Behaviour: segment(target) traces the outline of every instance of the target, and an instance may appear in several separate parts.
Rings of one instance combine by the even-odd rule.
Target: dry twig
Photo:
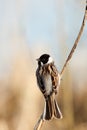
[[[81,28],[80,29],[79,33],[72,48],[70,54],[69,52],[69,56],[68,56],[66,61],[64,65],[60,74],[62,75],[65,69],[67,64],[71,58],[76,48],[81,36],[83,32],[84,28],[87,18],[87,0],[86,2],[86,7],[84,16]],[[34,130],[40,130],[40,128],[41,128],[44,121],[45,121],[43,117],[43,114],[42,114],[39,119],[34,128]]]
[[[43,113],[40,117],[40,118],[34,128],[34,130],[40,130],[40,128],[41,128],[44,121],[43,117]]]
[[[71,58],[75,50],[80,39],[84,29],[87,18],[87,2],[86,0],[86,5],[85,12],[83,20],[82,25],[81,27],[78,35],[72,48],[70,53],[69,54],[65,63],[60,74],[62,75],[65,69],[67,64]]]

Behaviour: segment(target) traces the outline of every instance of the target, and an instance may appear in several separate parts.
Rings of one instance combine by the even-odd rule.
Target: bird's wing
[[[40,73],[38,69],[37,68],[36,75],[37,79],[37,83],[42,93],[45,93],[45,87],[44,83],[43,78]]]
[[[57,89],[59,82],[59,80],[58,71],[54,65],[52,65],[51,68],[51,76],[53,89],[57,94]]]

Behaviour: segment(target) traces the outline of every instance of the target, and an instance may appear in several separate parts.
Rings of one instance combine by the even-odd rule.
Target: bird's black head
[[[43,65],[48,64],[53,62],[53,60],[49,54],[43,54],[43,56],[42,54],[38,60],[38,64],[40,65]]]

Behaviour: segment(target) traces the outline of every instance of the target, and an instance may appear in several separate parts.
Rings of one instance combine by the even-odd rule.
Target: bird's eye
[[[42,61],[44,65],[45,64],[47,63],[47,62],[45,58],[44,57]]]
[[[45,59],[42,60],[45,61]]]

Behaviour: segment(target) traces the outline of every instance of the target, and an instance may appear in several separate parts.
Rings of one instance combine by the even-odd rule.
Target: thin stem
[[[43,116],[43,114],[42,114],[39,119],[34,128],[34,130],[40,130],[44,121]]]
[[[85,12],[83,20],[82,25],[81,27],[78,35],[72,48],[70,54],[69,52],[69,56],[68,56],[66,61],[64,65],[60,74],[62,75],[65,69],[67,64],[71,58],[75,50],[80,39],[83,32],[84,28],[87,18],[87,0],[86,1],[86,5]],[[42,125],[44,122],[45,121],[43,117],[43,114],[42,114],[39,119],[34,128],[34,130],[40,130],[42,126]]]
[[[86,5],[85,12],[82,24],[78,35],[72,48],[68,56],[64,65],[60,74],[61,75],[62,75],[67,65],[67,64],[71,58],[77,46],[77,44],[78,44],[84,29],[87,18],[87,0],[86,1]]]

